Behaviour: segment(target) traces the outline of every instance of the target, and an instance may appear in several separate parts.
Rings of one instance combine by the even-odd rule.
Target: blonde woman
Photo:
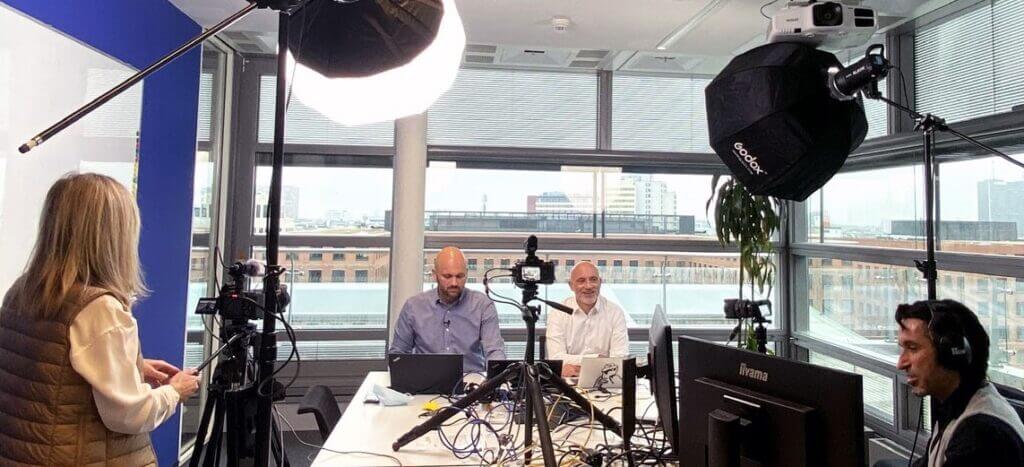
[[[42,213],[37,240],[25,272],[6,293],[0,309],[0,465],[114,465],[125,467],[156,465],[156,460],[148,433],[171,416],[180,402],[198,391],[198,380],[193,371],[181,371],[165,362],[142,359],[136,323],[129,310],[133,300],[146,292],[139,265],[138,252],[140,221],[134,198],[120,183],[104,175],[82,174],[63,177],[49,189]]]

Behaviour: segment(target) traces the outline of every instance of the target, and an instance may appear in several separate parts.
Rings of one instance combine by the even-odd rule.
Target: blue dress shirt
[[[436,288],[411,297],[405,302],[398,319],[389,353],[455,353],[464,355],[464,372],[486,372],[486,360],[505,359],[504,342],[500,333],[498,317],[494,303],[483,293],[465,288],[459,298],[453,304],[445,304],[440,300]]]

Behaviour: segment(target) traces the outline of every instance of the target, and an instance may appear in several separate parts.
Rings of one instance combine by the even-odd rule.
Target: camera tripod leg
[[[191,457],[189,464],[190,467],[199,467],[201,460],[202,454],[206,445],[206,437],[208,433],[211,417],[218,408],[218,404],[219,394],[215,392],[211,391],[205,404],[203,410],[200,423],[194,444]]]
[[[220,456],[223,437],[223,427],[225,411],[225,399],[219,401],[217,410],[215,412],[212,431],[210,437],[204,462],[204,467],[219,467],[220,463]],[[221,394],[219,397],[223,397]]]
[[[553,448],[550,429],[545,411],[544,399],[541,393],[539,375],[535,374],[535,368],[527,366],[524,379],[527,389],[527,402],[533,407],[523,407],[529,412],[531,408],[536,421],[538,435],[542,450],[545,467],[555,467],[557,464]],[[533,428],[528,415],[527,424],[523,427],[527,435],[526,453],[530,453],[531,443],[530,433]],[[527,465],[530,459],[526,459]]]
[[[271,449],[278,467],[290,467],[290,463],[288,459],[287,454],[284,449],[280,427],[276,419],[272,419],[272,445]]]
[[[532,454],[533,439],[534,413],[532,401],[534,400],[530,386],[526,384],[529,372],[528,365],[523,364],[520,374],[520,378],[523,402],[522,408],[523,412],[524,440],[524,465],[531,465],[533,453]],[[519,400],[513,401],[513,407],[518,407]]]

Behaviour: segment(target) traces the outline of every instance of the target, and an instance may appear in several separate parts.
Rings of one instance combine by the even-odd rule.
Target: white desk
[[[365,379],[320,452],[312,463],[312,467],[331,466],[395,466],[395,462],[386,458],[359,454],[341,454],[327,450],[345,452],[360,451],[390,455],[401,460],[403,466],[443,466],[480,465],[480,458],[475,456],[460,460],[443,446],[436,431],[432,431],[403,447],[397,452],[392,451],[391,444],[412,428],[428,419],[420,417],[422,406],[435,396],[425,395],[416,396],[409,405],[390,407],[363,403],[373,384],[388,386],[390,381],[388,372],[370,372]],[[650,417],[654,409],[648,390],[638,387],[637,414],[647,411],[646,417]],[[594,403],[595,407],[605,410],[621,405],[621,397],[617,396],[608,400]],[[577,429],[571,437],[571,441],[582,445],[590,429]],[[590,440],[589,446],[604,442],[604,435],[600,429],[595,429]],[[556,430],[552,437],[553,441],[561,441],[568,430]],[[494,446],[496,442],[493,435],[485,435],[484,446]],[[608,433],[609,442],[618,442],[618,436]],[[460,439],[456,444],[465,445],[465,439]],[[539,439],[535,433],[533,440],[537,444]],[[465,418],[461,414],[452,419]],[[443,406],[448,403],[439,399]]]

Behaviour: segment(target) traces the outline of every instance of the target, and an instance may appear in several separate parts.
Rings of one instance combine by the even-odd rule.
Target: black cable
[[[770,20],[771,18],[767,15],[764,13],[765,8],[777,2],[779,0],[773,0],[763,4],[760,8],[760,14],[765,18]]]
[[[304,13],[304,19],[302,27],[299,32],[298,49],[295,55],[295,64],[293,64],[288,81],[288,88],[285,109],[289,107],[291,102],[295,71],[299,62],[304,46],[305,38],[305,34],[310,27],[312,21],[316,19],[319,15],[319,10],[326,0],[319,2],[316,6],[316,11]],[[340,2],[343,3],[351,3],[351,1]],[[287,53],[287,50],[282,52]]]
[[[403,467],[401,460],[391,455],[362,451],[340,451],[327,448],[322,445],[317,445],[306,442],[300,438],[291,423],[274,407],[275,414],[288,425],[295,438],[299,443],[312,448],[342,455],[365,455],[386,458],[395,462],[399,467]],[[282,444],[282,451],[283,449],[283,442]]]
[[[299,374],[301,367],[301,359],[297,347],[297,339],[294,330],[288,322],[281,316],[275,313],[271,313],[273,317],[282,323],[285,328],[287,335],[292,346],[291,352],[285,362],[273,371],[269,376],[263,377],[257,386],[257,394],[261,396],[268,396],[262,389],[268,382],[294,360],[296,363],[296,370],[288,384],[283,386],[282,391],[286,390],[294,384]],[[250,298],[242,296],[242,299],[249,301],[265,313],[268,313],[265,307],[254,300]]]
[[[903,103],[908,109],[914,110],[914,106],[913,103],[909,102],[909,98],[908,88],[906,82],[905,76],[901,68],[897,66],[891,66],[891,68],[895,69],[899,76],[900,81],[903,94]]]
[[[923,417],[925,401],[922,397],[920,402],[918,422],[917,428],[912,446],[912,450],[908,459],[908,467],[911,467],[916,449],[917,440],[923,424]]]

